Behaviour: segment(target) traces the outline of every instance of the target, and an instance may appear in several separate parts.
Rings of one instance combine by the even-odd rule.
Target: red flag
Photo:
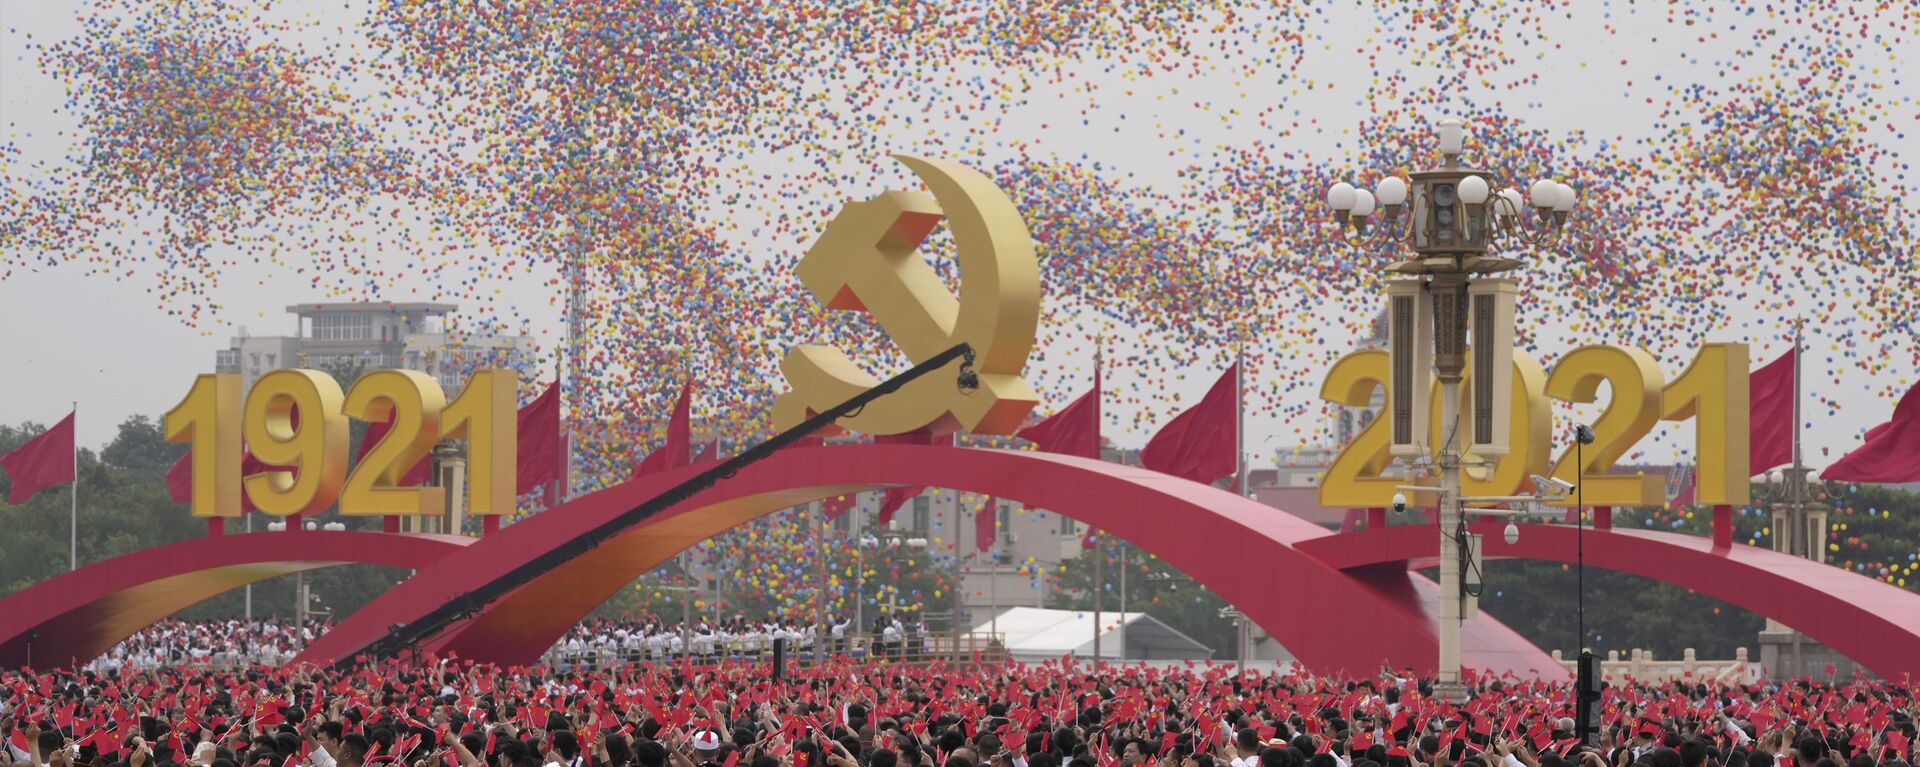
[[[1051,416],[1018,432],[1018,437],[1035,443],[1040,451],[1099,459],[1100,455],[1100,407],[1101,387],[1099,374],[1097,370],[1093,389]]]
[[[561,447],[559,387],[557,381],[548,386],[540,395],[517,411],[517,493],[524,494],[541,485],[558,481]]]
[[[822,505],[825,516],[829,519],[836,519],[850,510],[856,505],[858,496],[857,492],[844,495],[830,497],[823,500]]]
[[[52,427],[0,458],[0,466],[12,481],[7,500],[11,504],[23,504],[37,491],[46,487],[74,482],[76,461],[74,431],[75,413],[71,413]]]
[[[989,496],[976,514],[975,520],[976,545],[979,552],[986,552],[990,550],[995,541],[999,503],[998,498]]]
[[[1687,471],[1683,483],[1676,493],[1668,508],[1692,507],[1695,503],[1695,495],[1698,467],[1696,466]]]
[[[357,465],[387,434],[391,428],[391,416],[388,420],[371,422],[366,430],[354,459]],[[419,462],[405,473],[398,484],[400,486],[420,486],[429,481],[431,473],[431,462],[428,457],[423,456]]]
[[[675,468],[687,466],[692,463],[692,454],[690,414],[691,381],[683,385],[667,425],[665,445],[651,453],[633,469],[630,478],[635,479]]]
[[[890,524],[894,516],[902,506],[925,491],[928,486],[922,485],[889,488],[884,492],[878,517],[878,523],[883,526]]]
[[[265,463],[256,458],[244,444],[242,450],[242,458],[241,477],[245,477],[270,472],[274,467]],[[241,497],[243,514],[249,514],[258,510],[243,487]],[[297,411],[295,411],[295,419],[297,424]],[[191,476],[190,468],[187,473]]]
[[[281,470],[283,467],[263,462],[252,454],[249,446],[242,442],[242,458],[241,475],[244,477]],[[289,413],[289,423],[291,428],[297,432],[300,428],[301,422],[300,409],[294,408]],[[254,510],[250,503],[246,507],[246,511],[250,512]]]
[[[1198,404],[1175,417],[1159,430],[1140,453],[1142,465],[1150,469],[1204,483],[1210,483],[1234,472],[1237,463],[1234,456],[1236,440],[1236,366],[1227,369]]]
[[[166,483],[171,500],[177,504],[188,504],[191,500],[191,481],[192,477],[191,464],[192,452],[190,450],[183,453],[170,467],[166,476]]]
[[[924,485],[887,488],[881,498],[878,519],[879,524],[884,525],[890,524],[897,511],[909,501],[918,496],[928,488]],[[889,435],[875,435],[872,440],[876,444],[894,444],[917,445],[951,446],[953,442],[953,434],[935,434],[925,431],[916,431],[899,434]]]
[[[1902,397],[1889,421],[1877,429],[1874,437],[1841,458],[1821,473],[1822,479],[1853,482],[1890,482],[1895,483],[1920,481],[1920,385],[1916,385]]]
[[[1791,462],[1794,427],[1795,364],[1796,351],[1790,350],[1774,361],[1753,372],[1749,377],[1750,419],[1749,475],[1758,475],[1771,469]]]

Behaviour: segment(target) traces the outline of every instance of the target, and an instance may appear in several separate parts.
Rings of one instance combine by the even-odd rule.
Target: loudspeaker
[[[772,678],[777,683],[783,680],[786,661],[786,639],[782,637],[773,639],[773,661]]]
[[[1518,287],[1517,282],[1510,280],[1477,280],[1468,289],[1470,308],[1470,330],[1472,341],[1470,384],[1467,388],[1467,427],[1464,431],[1474,455],[1486,458],[1503,456],[1508,452],[1509,444],[1515,315]]]
[[[1390,364],[1389,380],[1386,386],[1391,452],[1393,456],[1412,460],[1426,458],[1428,413],[1432,374],[1432,301],[1424,280],[1400,279],[1387,282],[1389,314],[1387,318]]]
[[[1595,745],[1593,737],[1599,728],[1601,696],[1599,658],[1590,651],[1582,651],[1577,661],[1576,686],[1576,731],[1575,736],[1582,745]]]

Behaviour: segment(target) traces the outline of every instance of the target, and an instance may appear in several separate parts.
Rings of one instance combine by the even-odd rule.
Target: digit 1
[[[1750,502],[1748,346],[1741,343],[1712,343],[1704,345],[1685,372],[1668,384],[1662,392],[1663,420],[1695,419],[1697,476],[1695,488],[1695,502],[1704,505],[1743,505]]]
[[[164,438],[167,442],[189,444],[191,453],[191,514],[196,517],[238,517],[242,515],[241,486],[240,380],[237,374],[200,374],[183,400],[163,417]]]
[[[511,369],[492,368],[474,371],[459,395],[442,412],[440,439],[466,439],[468,483],[467,514],[477,516],[510,514],[517,509],[517,374]]]

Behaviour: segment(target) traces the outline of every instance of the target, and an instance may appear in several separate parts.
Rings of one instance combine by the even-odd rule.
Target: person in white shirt
[[[882,654],[886,657],[897,657],[899,652],[902,638],[901,623],[895,620],[886,625],[882,632]]]
[[[851,619],[847,619],[832,625],[831,634],[833,642],[832,652],[843,653],[847,651],[848,631],[852,623]]]

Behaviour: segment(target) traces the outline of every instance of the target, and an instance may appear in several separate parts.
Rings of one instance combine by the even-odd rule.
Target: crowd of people
[[[1386,671],[1370,678],[1245,673],[1210,664],[1157,668],[1046,664],[903,664],[842,657],[773,674],[766,662],[644,662],[601,671],[502,668],[428,657],[343,668],[222,668],[194,665],[0,673],[0,763],[55,767],[377,767],[882,767],[1356,767],[1906,767],[1915,737],[1913,692],[1903,685],[1870,681],[1735,685],[1685,681],[1612,685],[1599,706],[1597,734],[1586,744],[1574,738],[1570,689],[1564,684],[1481,677],[1461,704],[1435,697],[1427,682]]]
[[[925,657],[928,629],[923,623],[876,617],[861,631],[850,617],[815,625],[755,621],[739,616],[726,620],[673,623],[649,619],[594,619],[581,623],[559,640],[546,656],[551,666],[600,668],[622,664],[690,657],[706,660],[755,659],[771,655],[774,640],[783,640],[788,652],[801,656],[839,654],[912,660]],[[169,619],[138,632],[89,665],[97,670],[129,666],[144,668],[183,664],[240,665],[255,664],[278,666],[294,658],[312,638],[332,628],[328,621],[311,621],[302,626],[266,620],[183,621]]]
[[[924,623],[890,618],[874,618],[863,632],[850,617],[819,624],[756,621],[740,616],[730,620],[673,623],[651,620],[591,620],[581,623],[560,640],[547,656],[557,664],[599,667],[612,664],[657,661],[686,656],[702,659],[755,659],[770,655],[776,640],[784,641],[787,651],[797,655],[838,654],[904,659],[924,657],[929,632]]]
[[[272,620],[229,620],[187,621],[168,619],[138,631],[92,663],[91,667],[99,669],[132,667],[147,668],[185,664],[222,666],[260,664],[278,666],[292,659],[314,638],[332,627],[328,621],[318,620],[299,625]]]

